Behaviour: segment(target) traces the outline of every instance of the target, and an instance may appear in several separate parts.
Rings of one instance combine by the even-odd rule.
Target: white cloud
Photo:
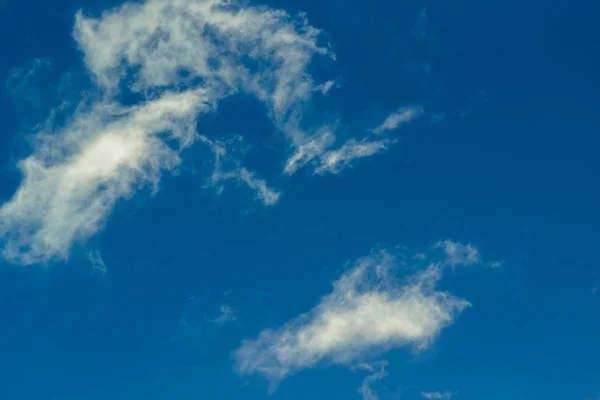
[[[89,72],[100,89],[102,100],[81,106],[65,126],[51,133],[38,132],[36,151],[19,163],[24,178],[14,197],[0,207],[0,235],[4,243],[3,256],[15,263],[30,264],[66,258],[74,243],[83,242],[101,228],[117,200],[130,197],[138,188],[148,184],[157,189],[162,172],[174,169],[180,162],[180,151],[201,137],[196,132],[196,119],[200,113],[211,111],[222,98],[242,91],[253,95],[266,104],[273,121],[287,137],[296,154],[303,153],[293,165],[319,153],[308,149],[313,136],[300,129],[301,115],[298,108],[317,90],[325,90],[326,86],[315,85],[306,68],[315,54],[327,55],[330,51],[317,44],[319,31],[308,24],[304,17],[292,18],[283,11],[262,7],[240,7],[227,0],[149,0],[141,3],[132,2],[103,13],[99,18],[90,18],[79,12],[76,17],[74,36],[83,54]],[[256,191],[258,198],[268,205],[275,203],[280,196],[253,173],[241,166],[235,170],[225,172],[217,179],[236,179]],[[144,99],[140,104],[130,107],[116,101],[123,92],[132,92]]]
[[[454,393],[448,392],[421,392],[422,397],[429,400],[447,400],[451,399],[454,395]]]
[[[315,174],[333,173],[333,174],[337,173],[349,165],[353,161],[362,158],[371,156],[380,152],[386,149],[391,141],[385,140],[372,141],[364,140],[359,142],[353,139],[351,139],[337,149],[328,151],[320,157],[320,164],[315,170]]]
[[[264,205],[269,206],[273,205],[280,199],[280,193],[268,186],[265,180],[261,179],[255,177],[255,174],[244,167],[239,167],[237,169],[223,173],[214,172],[211,178],[211,185],[219,185],[221,182],[229,180],[236,180],[243,183],[256,192],[256,197],[264,203]],[[219,191],[221,191],[223,187],[219,187]]]
[[[258,198],[263,201],[264,204],[268,206],[273,205],[278,201],[280,197],[280,193],[268,187],[266,181],[262,179],[256,178],[253,173],[249,171],[245,168],[240,168],[235,174],[237,179],[238,179],[245,183],[250,188],[256,191]]]
[[[386,118],[382,124],[371,130],[374,134],[382,134],[388,131],[393,130],[404,124],[405,124],[421,116],[423,112],[422,108],[417,106],[418,107],[402,107],[397,111],[391,114]]]
[[[319,85],[314,89],[319,91],[324,95],[326,95],[331,89],[334,86],[335,82],[330,80],[330,81],[325,82],[324,84]]]
[[[309,141],[310,135],[300,128],[301,115],[297,107],[309,99],[315,90],[327,91],[331,84],[315,85],[306,68],[315,54],[330,55],[328,48],[318,45],[319,30],[310,26],[304,17],[293,18],[283,11],[260,7],[242,7],[228,0],[174,0],[167,2],[160,0],[150,0],[142,4],[128,3],[119,9],[103,14],[101,19],[86,18],[82,13],[78,14],[75,27],[75,36],[80,46],[84,50],[86,63],[100,85],[110,90],[116,91],[128,71],[138,70],[127,86],[134,91],[162,88],[178,89],[193,84],[194,79],[201,78],[204,86],[220,92],[224,96],[241,90],[254,95],[267,104],[274,122],[296,148]],[[241,62],[245,58],[252,62]]]
[[[170,144],[185,147],[194,140],[193,117],[206,107],[199,91],[165,95],[157,100],[134,107],[124,107],[114,103],[98,103],[90,110],[79,112],[67,127],[52,135],[39,134],[40,144],[34,154],[18,163],[23,175],[23,181],[12,199],[0,207],[0,236],[4,237],[3,255],[9,260],[25,264],[45,262],[54,257],[66,258],[71,247],[77,241],[83,241],[98,230],[118,199],[131,196],[135,189],[145,184],[157,185],[162,171],[174,168],[179,162],[179,154]]]
[[[319,130],[309,138],[307,138],[297,145],[294,153],[288,160],[285,167],[284,172],[291,175],[297,171],[297,169],[311,161],[322,156],[326,151],[326,149],[333,145],[335,138],[333,131],[334,127],[326,126]]]
[[[447,239],[436,243],[434,247],[443,249],[446,255],[446,262],[453,266],[461,264],[466,265],[476,264],[480,262],[480,255],[478,250],[470,244],[464,244]]]
[[[373,365],[367,364],[362,365],[363,368],[368,370],[371,374],[364,378],[363,382],[361,386],[358,391],[362,396],[364,400],[378,400],[379,398],[373,390],[371,386],[373,383],[378,381],[384,378],[388,375],[386,369],[388,363],[384,361]]]
[[[445,266],[453,265],[456,260],[444,259],[430,263],[428,267],[399,282],[391,273],[397,266],[396,259],[385,251],[379,251],[359,260],[333,284],[333,292],[323,298],[317,306],[310,311],[295,318],[279,328],[262,330],[256,339],[244,341],[235,354],[236,368],[240,374],[259,373],[275,384],[289,375],[321,363],[331,363],[349,366],[361,361],[366,357],[396,347],[408,347],[418,351],[426,349],[445,327],[451,325],[458,314],[471,304],[467,301],[435,289]]]
[[[241,166],[239,161],[234,157],[228,155],[227,147],[227,143],[223,142],[212,141],[201,135],[200,139],[209,146],[215,157],[215,167],[207,185],[217,188],[218,193],[223,192],[223,183],[231,180],[243,183],[256,192],[256,198],[262,201],[265,206],[270,206],[275,204],[279,199],[281,194],[268,186],[266,181],[256,177],[254,173],[250,171],[245,167]],[[223,165],[227,162],[228,168]],[[237,141],[242,140],[238,136]]]
[[[422,113],[421,107],[405,107],[387,117],[387,118],[379,127],[370,130],[371,132],[381,136],[378,140],[373,140],[367,137],[359,141],[355,139],[350,139],[339,147],[333,150],[325,150],[330,146],[324,147],[320,147],[313,157],[314,158],[319,157],[318,164],[315,169],[315,173],[321,175],[327,173],[335,174],[347,167],[355,160],[372,156],[385,150],[396,141],[385,138],[381,138],[385,133],[398,127],[402,124],[407,123],[414,119],[419,117]]]

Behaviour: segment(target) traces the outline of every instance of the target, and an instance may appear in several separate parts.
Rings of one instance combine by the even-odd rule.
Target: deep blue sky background
[[[317,177],[303,171],[288,179],[277,177],[278,165],[267,158],[248,155],[248,163],[285,190],[281,202],[266,210],[241,188],[228,187],[221,197],[202,187],[202,150],[188,149],[179,175],[165,178],[157,195],[145,192],[118,204],[102,233],[91,240],[101,252],[109,270],[103,280],[93,274],[83,248],[75,248],[68,262],[48,266],[18,267],[0,264],[0,399],[17,399],[296,399],[361,398],[356,390],[365,374],[336,367],[314,369],[288,379],[271,395],[260,377],[242,378],[234,375],[230,353],[243,340],[311,308],[330,288],[347,261],[367,254],[373,246],[406,246],[417,250],[446,237],[475,244],[487,260],[505,260],[502,271],[456,271],[442,285],[473,303],[427,352],[417,357],[401,349],[388,354],[389,376],[375,385],[382,398],[417,398],[420,390],[457,391],[459,399],[596,399],[600,394],[600,294],[592,293],[599,276],[600,221],[599,148],[600,30],[596,21],[600,6],[592,2],[472,1],[282,1],[268,3],[292,12],[307,11],[311,24],[324,30],[337,55],[337,62],[315,66],[314,76],[335,74],[341,82],[322,109],[343,119],[343,131],[374,126],[400,104],[423,104],[430,116],[401,133],[401,143],[383,155],[368,159],[336,176]],[[100,0],[5,2],[0,7],[0,76],[4,83],[0,101],[0,196],[8,200],[21,180],[14,163],[30,152],[24,132],[86,83],[81,57],[71,36],[74,13],[81,7],[92,14],[119,3]],[[244,134],[254,147],[270,144],[274,128],[252,100],[240,97],[223,103],[218,113],[201,118],[197,128],[213,135]],[[11,69],[26,66],[36,58],[45,58],[37,78],[21,82],[7,79]],[[224,302],[235,308],[238,321],[219,327],[212,322]],[[184,314],[189,322],[185,330],[179,324]]]

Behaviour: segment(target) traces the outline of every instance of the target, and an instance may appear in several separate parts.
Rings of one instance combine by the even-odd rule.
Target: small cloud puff
[[[480,255],[478,250],[470,244],[465,245],[461,243],[448,240],[444,240],[436,243],[434,248],[443,249],[446,256],[446,261],[449,265],[453,266],[461,264],[464,265],[480,264]]]
[[[435,289],[445,266],[477,262],[473,257],[449,257],[430,263],[428,267],[401,281],[395,279],[391,272],[397,267],[397,259],[385,251],[379,251],[359,260],[333,284],[333,291],[322,299],[318,305],[310,311],[295,318],[279,328],[263,330],[256,339],[246,340],[235,353],[236,367],[239,374],[260,373],[275,385],[287,376],[322,363],[331,363],[349,366],[361,361],[367,356],[397,347],[409,347],[418,351],[426,349],[445,327],[451,325],[458,314],[471,304],[467,301]]]
[[[225,304],[220,305],[220,314],[216,319],[215,317],[214,322],[220,325],[222,325],[229,322],[233,322],[237,320],[234,311],[232,307]]]
[[[448,392],[421,392],[421,396],[426,399],[429,400],[447,400],[451,399],[454,395],[454,393]]]

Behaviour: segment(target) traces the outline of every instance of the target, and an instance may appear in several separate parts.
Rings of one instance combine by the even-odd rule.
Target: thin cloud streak
[[[429,400],[448,400],[454,397],[454,393],[448,392],[421,392],[421,396],[426,399]]]
[[[258,178],[255,173],[242,166],[239,160],[228,154],[228,143],[220,141],[212,141],[204,136],[199,136],[200,140],[209,147],[215,158],[213,172],[210,177],[206,186],[212,187],[216,188],[218,194],[222,193],[224,189],[224,183],[228,181],[232,181],[244,184],[256,193],[256,198],[262,201],[265,206],[272,206],[279,200],[281,193],[276,190],[269,187],[266,180]],[[242,137],[237,137],[232,141],[241,141]]]
[[[334,174],[349,166],[353,161],[358,159],[372,156],[388,148],[391,141],[387,140],[370,141],[364,140],[359,142],[353,139],[351,139],[339,148],[338,149],[326,152],[320,159],[320,165],[315,169],[315,173],[321,175],[327,173],[332,173]]]
[[[385,361],[372,365],[368,364],[364,364],[360,367],[367,370],[372,373],[364,378],[363,382],[358,391],[362,396],[364,400],[379,400],[379,398],[372,388],[372,384],[384,378],[388,375],[386,368],[389,364]]]
[[[397,142],[387,137],[388,132],[398,128],[402,125],[407,123],[421,116],[423,113],[422,107],[417,106],[413,107],[404,107],[388,116],[384,122],[379,126],[369,131],[378,137],[376,140],[371,137],[366,137],[359,141],[353,138],[348,140],[343,144],[334,150],[328,150],[329,146],[320,148],[318,152],[319,156],[318,164],[315,169],[315,174],[322,175],[327,173],[336,174],[353,164],[356,160],[372,156],[386,150]]]
[[[379,135],[398,128],[402,125],[407,123],[419,117],[423,114],[423,109],[419,106],[414,107],[402,107],[397,111],[391,114],[384,120],[382,124],[371,130],[375,134]]]

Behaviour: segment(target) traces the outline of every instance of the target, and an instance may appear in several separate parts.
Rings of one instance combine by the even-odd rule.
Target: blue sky
[[[598,6],[560,2],[459,2],[300,0],[232,2],[221,0],[150,0],[142,1],[70,0],[53,2],[0,0],[0,124],[2,128],[0,164],[0,399],[366,399],[556,399],[599,400],[600,269],[597,254],[600,242],[600,188],[598,181],[600,32],[595,21]]]

